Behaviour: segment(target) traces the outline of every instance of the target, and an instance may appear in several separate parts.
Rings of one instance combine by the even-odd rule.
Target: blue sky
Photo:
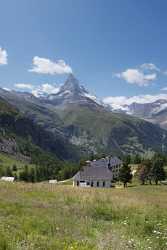
[[[113,96],[156,95],[160,93],[165,93],[164,87],[167,87],[167,62],[166,58],[167,42],[167,35],[166,31],[167,23],[167,0],[152,0],[148,1],[142,0],[63,0],[6,0],[1,2],[0,27],[0,87],[14,88],[18,84],[27,84],[35,86],[41,85],[46,83],[51,84],[60,84],[64,82],[68,72],[72,71],[81,82],[92,92],[100,97]],[[9,56],[6,59],[4,52]]]

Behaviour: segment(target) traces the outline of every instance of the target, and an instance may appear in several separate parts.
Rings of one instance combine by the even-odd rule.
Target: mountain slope
[[[79,84],[78,80],[72,75],[70,75],[64,85],[60,89],[58,93],[42,97],[37,98],[28,93],[10,92],[2,90],[0,91],[0,95],[18,109],[24,115],[23,122],[19,121],[17,124],[19,131],[22,131],[22,135],[24,138],[26,129],[22,129],[23,123],[29,123],[24,120],[25,118],[32,122],[39,129],[31,131],[28,131],[34,143],[40,146],[44,149],[50,151],[60,157],[67,158],[65,159],[76,158],[79,150],[82,154],[99,153],[105,152],[109,153],[113,152],[119,154],[139,152],[144,152],[148,150],[157,151],[167,151],[167,132],[159,127],[146,121],[123,114],[119,114],[111,112],[103,105],[83,87]]]
[[[0,114],[5,113],[17,114],[18,110],[17,112],[17,109],[8,103],[2,98],[0,96]]]
[[[148,150],[159,151],[166,150],[167,141],[166,137],[167,133],[163,130],[156,126],[146,121],[135,118],[125,115],[116,114],[103,110],[90,109],[86,107],[77,106],[75,105],[68,107],[63,111],[61,111],[61,118],[63,119],[66,133],[67,136],[72,143],[83,147],[87,150],[95,153],[100,152],[113,152],[117,154],[144,152]]]
[[[144,119],[153,123],[156,124],[161,125],[159,126],[167,130],[167,99],[159,99],[157,100],[152,102],[140,103],[134,102],[130,104],[126,104],[122,103],[123,104],[119,105],[119,108],[115,108],[114,103],[110,105],[110,109],[115,112],[129,114],[136,117]]]
[[[54,133],[53,135],[52,131],[45,129],[34,121],[27,117],[21,113],[15,108],[10,104],[1,98],[0,101],[0,116],[0,151],[22,157],[26,158],[28,152],[21,152],[21,147],[19,146],[25,144],[29,144],[35,145],[39,147],[47,152],[53,153],[56,157],[62,160],[77,159],[77,149],[68,143],[66,138],[60,134]]]

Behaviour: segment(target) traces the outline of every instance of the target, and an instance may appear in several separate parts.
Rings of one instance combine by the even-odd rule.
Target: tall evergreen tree
[[[6,168],[5,175],[10,177],[14,175],[13,174],[11,168],[9,166]]]
[[[126,155],[123,160],[125,164],[129,165],[131,162],[131,155]]]
[[[130,182],[131,182],[132,178],[131,168],[130,168],[125,162],[120,170],[119,177],[118,179],[122,182],[123,182],[124,186],[124,188],[127,187],[127,183]]]
[[[162,159],[158,158],[153,161],[153,165],[151,170],[151,174],[153,179],[154,180],[156,185],[157,185],[159,181],[164,180],[166,175],[165,174],[164,166],[163,161]]]
[[[141,162],[141,156],[138,154],[137,153],[134,157],[134,164],[140,164]]]

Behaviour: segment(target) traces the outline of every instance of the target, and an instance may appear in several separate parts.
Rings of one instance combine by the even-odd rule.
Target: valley
[[[9,105],[19,113],[19,118],[15,120],[14,132],[24,137],[26,136],[36,145],[40,147],[44,150],[52,153],[62,160],[78,160],[81,154],[88,158],[90,154],[108,153],[112,152],[120,155],[135,153],[144,153],[148,151],[163,152],[167,152],[167,134],[166,130],[162,129],[158,126],[144,120],[129,115],[112,112],[101,102],[96,97],[91,95],[79,82],[71,73],[65,83],[56,94],[35,96],[29,93],[12,91],[0,90],[0,97]],[[1,111],[1,117],[3,117],[3,111]]]
[[[1,1],[0,24],[0,250],[167,250],[167,68],[166,57],[167,37],[166,32],[167,14],[167,1],[107,0],[103,1],[95,0],[20,0],[6,1]]]

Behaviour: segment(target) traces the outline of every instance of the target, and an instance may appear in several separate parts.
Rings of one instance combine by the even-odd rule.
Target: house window
[[[91,181],[91,187],[93,187],[93,181]]]
[[[105,181],[103,181],[103,187],[105,187]]]
[[[90,184],[90,182],[86,182],[87,186],[91,185]]]
[[[97,181],[97,187],[99,187],[99,181]]]
[[[77,186],[79,186],[79,181],[77,181]]]

